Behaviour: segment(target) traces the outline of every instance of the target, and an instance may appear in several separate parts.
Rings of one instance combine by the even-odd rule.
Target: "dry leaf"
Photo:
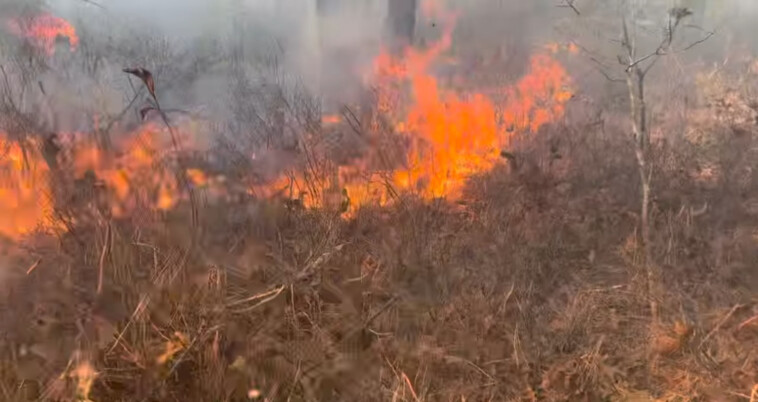
[[[154,99],[156,98],[155,89],[155,85],[153,77],[150,71],[141,67],[136,68],[127,68],[123,69],[123,72],[133,75],[141,79],[147,88],[150,94]]]

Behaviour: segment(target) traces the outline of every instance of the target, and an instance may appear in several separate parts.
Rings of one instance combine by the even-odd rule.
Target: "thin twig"
[[[667,50],[667,45],[672,39],[668,38],[663,41],[656,50],[634,61],[627,66],[626,69],[628,71],[640,64],[656,56],[663,56],[673,54],[682,53],[689,50],[698,45],[703,43],[716,33],[710,30],[703,38],[697,40],[678,50]],[[645,70],[646,73],[650,68],[650,65]],[[674,32],[668,34],[673,36]]]
[[[105,10],[105,7],[102,5],[91,0],[80,0],[83,2],[90,5],[94,6],[103,10]]]
[[[565,4],[559,5],[557,6],[560,7],[565,8],[569,8],[578,16],[582,15],[581,14],[574,4],[576,0],[564,0]]]
[[[32,272],[38,267],[42,260],[43,259],[39,258],[27,269],[26,274],[27,275],[28,275]]]
[[[237,306],[238,305],[257,300],[263,298],[265,298],[272,295],[277,294],[283,290],[284,284],[278,288],[270,290],[266,292],[259,294],[240,300],[235,301],[227,304],[227,307]]]
[[[728,394],[741,398],[746,400],[750,400],[750,402],[754,402],[753,401],[751,398],[751,396],[743,393],[731,391],[727,391]]]
[[[381,308],[370,316],[364,323],[364,327],[367,327],[369,325],[384,312],[398,300],[397,296],[393,296],[390,300],[385,303]]]
[[[687,46],[677,51],[676,52],[676,53],[680,53],[689,50],[694,47],[706,41],[716,33],[713,31],[709,31],[704,37],[700,39],[693,42]]]
[[[450,355],[445,356],[447,361],[454,362],[458,362],[466,364],[470,366],[483,375],[489,379],[494,380],[492,376],[483,369],[470,360],[461,357]]]
[[[108,353],[112,352],[115,348],[115,347],[119,345],[120,341],[127,330],[133,321],[146,309],[149,302],[149,296],[143,295],[140,300],[138,304],[135,308],[129,320],[116,338],[114,343],[108,351]]]
[[[752,323],[758,321],[758,315],[752,316],[754,317],[749,318],[740,324],[737,328],[737,330],[741,330]]]
[[[702,348],[705,343],[721,328],[736,311],[745,306],[741,304],[736,304],[717,324],[703,339],[700,343],[699,348]]]
[[[235,313],[246,313],[251,311],[262,305],[271,301],[275,299],[287,286],[282,285],[282,286],[272,292],[266,292],[271,295],[251,306],[237,310],[233,311]],[[257,298],[262,297],[262,295],[257,296],[253,296]]]
[[[197,200],[195,192],[187,176],[187,171],[181,153],[182,149],[179,143],[178,138],[173,127],[170,123],[166,114],[161,107],[155,91],[155,82],[152,73],[143,68],[132,69],[127,68],[122,70],[129,75],[134,75],[140,78],[155,104],[155,110],[157,110],[169,132],[174,150],[177,155],[177,163],[180,170],[177,175],[180,182],[187,192],[189,196],[191,211],[191,221],[193,230],[192,243],[190,250],[193,249],[198,239],[198,219]],[[132,88],[134,89],[130,79],[127,77]]]
[[[106,229],[105,239],[103,247],[101,253],[99,261],[99,268],[97,289],[96,293],[99,295],[102,291],[103,281],[104,268],[106,256],[111,242],[111,226],[109,222]]]
[[[351,109],[350,107],[344,106],[343,110],[343,114],[346,120],[357,136],[363,137],[364,134],[360,128],[361,124],[360,120]]]
[[[408,376],[403,372],[402,371],[401,375],[408,387],[415,401],[420,402],[420,400],[412,385],[410,380]]]

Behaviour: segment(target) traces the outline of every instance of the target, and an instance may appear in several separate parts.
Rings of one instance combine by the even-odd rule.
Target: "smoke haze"
[[[50,64],[54,69],[40,72],[40,81],[56,95],[43,101],[55,105],[47,118],[46,128],[72,130],[85,128],[94,112],[115,116],[129,103],[131,85],[120,69],[129,65],[142,65],[154,72],[166,107],[192,111],[223,125],[239,125],[240,116],[231,105],[241,98],[259,97],[274,85],[285,89],[286,93],[308,93],[329,112],[343,104],[360,102],[370,89],[365,80],[372,61],[386,40],[387,8],[386,0],[333,1],[319,13],[316,1],[290,0],[165,0],[103,0],[95,4],[82,0],[53,0],[46,3],[3,1],[6,16],[44,8],[73,22],[82,40],[78,55],[57,52]],[[452,71],[438,71],[442,77],[456,75],[469,77],[469,85],[486,87],[515,81],[528,65],[529,55],[547,42],[566,43],[574,40],[612,61],[618,49],[613,43],[618,26],[603,27],[597,16],[612,12],[604,1],[588,0],[574,3],[582,9],[580,17],[554,0],[525,1],[450,1],[446,7],[458,16],[451,50],[458,60]],[[723,59],[727,46],[750,46],[751,19],[758,7],[748,0],[714,3],[690,1],[695,20],[703,24],[703,30],[689,29],[688,38],[696,39],[708,31],[718,29],[717,35],[686,57],[706,57],[713,63]],[[444,23],[430,11],[435,9],[433,0],[419,1],[414,42],[422,47],[440,37]],[[576,79],[597,96],[608,89],[592,64],[583,59],[574,63]],[[666,19],[654,11],[638,17],[652,38],[660,37],[656,21]],[[240,79],[244,77],[249,83],[245,94]],[[665,17],[665,2],[649,2],[660,6]]]

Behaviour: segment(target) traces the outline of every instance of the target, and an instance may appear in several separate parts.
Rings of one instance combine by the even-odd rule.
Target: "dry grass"
[[[285,202],[248,199],[199,205],[199,241],[188,228],[195,210],[187,204],[165,214],[148,214],[129,220],[82,220],[73,230],[59,237],[41,234],[5,248],[3,263],[10,271],[0,305],[0,394],[3,400],[172,401],[300,400],[349,401],[475,401],[536,400],[635,401],[756,400],[758,377],[758,272],[752,267],[758,254],[758,215],[750,207],[758,198],[757,127],[746,125],[745,108],[720,111],[722,119],[692,122],[687,133],[697,135],[655,144],[654,259],[659,266],[661,325],[651,330],[636,238],[636,175],[631,151],[622,132],[613,131],[611,122],[557,124],[517,144],[523,168],[502,167],[471,181],[464,203],[423,202],[405,195],[390,208],[363,208],[349,221],[325,210],[306,210]],[[749,102],[745,94],[731,95],[730,102]],[[560,159],[554,158],[555,139],[560,139]],[[722,106],[702,106],[704,115]],[[730,125],[739,117],[739,135]],[[705,165],[720,174],[704,174]]]

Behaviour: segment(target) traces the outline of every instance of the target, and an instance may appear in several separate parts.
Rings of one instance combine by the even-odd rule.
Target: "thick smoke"
[[[37,72],[18,72],[47,90],[26,98],[27,108],[38,107],[46,130],[81,130],[92,124],[92,115],[118,116],[133,98],[133,85],[121,71],[123,67],[141,65],[154,71],[164,106],[191,112],[224,127],[233,126],[242,131],[241,103],[259,101],[256,114],[276,114],[276,110],[260,111],[275,86],[290,96],[308,96],[326,113],[338,109],[341,104],[359,102],[369,89],[364,79],[377,52],[388,43],[388,28],[411,35],[414,44],[422,47],[440,36],[442,22],[427,13],[439,1],[418,0],[414,20],[407,24],[409,12],[400,0],[163,0],[52,0],[35,2],[4,0],[1,4],[3,17],[29,15],[46,10],[74,22],[82,41],[75,55],[61,50]],[[605,1],[591,0],[573,2],[582,15],[576,15],[560,1],[487,0],[474,2],[459,0],[446,2],[445,8],[458,15],[452,51],[458,59],[453,73],[469,78],[467,85],[475,88],[512,82],[522,73],[531,54],[543,43],[577,41],[614,59],[619,26],[603,25],[603,14],[612,22],[616,10]],[[758,14],[758,6],[748,0],[717,2],[682,0],[682,5],[693,8],[693,23],[703,27],[701,31],[690,29],[692,38],[715,29],[718,35],[687,56],[720,60],[734,43],[749,44],[752,31],[751,15]],[[647,14],[637,16],[652,37],[658,37],[666,13],[670,0],[647,0]],[[3,58],[16,59],[22,46],[5,32]],[[577,71],[577,80],[602,81],[603,77],[591,69],[591,64],[584,60],[585,68]],[[389,4],[395,4],[405,22],[391,20]],[[607,85],[600,85],[587,90],[606,91]],[[137,124],[136,112],[130,112],[132,124]],[[17,70],[29,70],[20,64]]]

